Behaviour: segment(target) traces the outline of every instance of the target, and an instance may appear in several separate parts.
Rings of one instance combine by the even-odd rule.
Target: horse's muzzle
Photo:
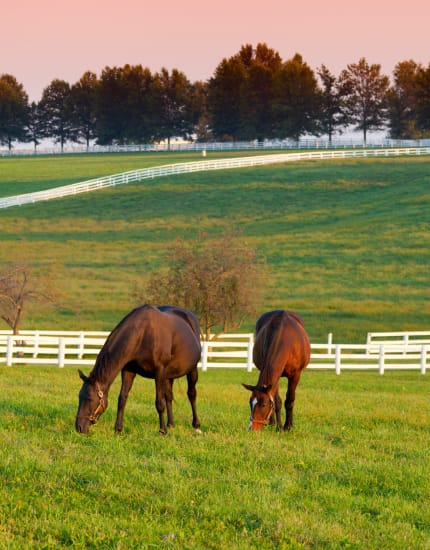
[[[78,418],[75,423],[75,428],[77,432],[83,434],[88,435],[89,431],[89,426],[88,422]]]

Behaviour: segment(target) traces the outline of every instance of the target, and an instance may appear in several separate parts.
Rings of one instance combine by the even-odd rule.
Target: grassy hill
[[[325,340],[328,332],[333,332],[336,342],[363,341],[367,331],[429,329],[428,268],[430,261],[430,158],[398,158],[372,160],[314,161],[264,167],[166,177],[65,199],[0,210],[0,265],[25,258],[42,271],[52,270],[64,297],[60,309],[52,312],[32,311],[26,317],[25,328],[101,329],[108,330],[134,305],[130,294],[136,282],[143,284],[151,272],[163,265],[166,245],[178,236],[193,238],[202,230],[213,236],[225,230],[240,231],[247,246],[255,247],[271,268],[264,309],[283,307],[297,311],[302,315],[313,341]],[[88,155],[0,160],[0,195],[16,194],[150,165],[199,159],[198,155],[136,154],[132,155]],[[250,319],[242,328],[251,331],[255,320]]]

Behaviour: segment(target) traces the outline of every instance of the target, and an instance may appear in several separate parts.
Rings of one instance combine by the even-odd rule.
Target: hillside
[[[399,159],[316,161],[257,168],[167,177],[66,199],[0,211],[1,264],[22,259],[36,264],[41,271],[52,270],[64,296],[60,310],[47,313],[33,311],[26,317],[26,328],[100,329],[109,330],[133,305],[130,294],[136,282],[143,283],[151,271],[162,265],[166,245],[178,236],[193,238],[203,230],[210,236],[231,229],[242,233],[247,245],[257,248],[270,267],[270,279],[264,309],[284,307],[298,311],[303,317],[313,340],[325,339],[328,332],[333,332],[336,341],[363,341],[367,330],[428,329],[430,308],[428,299],[430,247],[429,217],[430,187],[430,160],[425,158]],[[114,169],[112,157],[101,156],[57,159],[51,177],[63,183],[77,177],[84,180],[83,165],[87,166],[88,178],[103,173],[103,160],[112,174],[131,167]],[[15,192],[27,192],[47,184],[38,171],[38,159],[28,159],[25,168],[36,184],[32,189],[29,175],[22,188],[12,163],[0,174],[0,189],[13,186]],[[255,321],[250,319],[242,330],[251,330]]]

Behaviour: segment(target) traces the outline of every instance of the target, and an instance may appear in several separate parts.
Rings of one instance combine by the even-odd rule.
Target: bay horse
[[[284,310],[274,310],[261,314],[256,323],[256,337],[253,352],[253,360],[260,373],[257,385],[242,384],[244,387],[252,392],[250,400],[251,414],[249,426],[249,430],[261,430],[263,426],[274,422],[273,416],[275,413],[277,429],[282,431],[282,422],[281,415],[282,403],[279,393],[279,383],[281,377],[285,377],[289,380],[285,403],[286,419],[283,429],[290,430],[293,425],[293,412],[296,388],[299,382],[302,371],[308,365],[310,358],[310,343],[301,318],[295,313]]]
[[[90,425],[95,423],[107,407],[109,388],[120,371],[122,380],[114,432],[121,433],[123,428],[123,416],[127,399],[136,375],[155,380],[156,394],[155,406],[159,416],[159,433],[165,435],[168,427],[173,426],[173,415],[172,408],[174,379],[186,376],[188,384],[187,394],[192,408],[192,426],[200,432],[200,423],[196,408],[196,385],[198,378],[197,364],[201,356],[200,331],[198,320],[190,310],[176,306],[154,306],[146,304],[132,310],[111,332],[98,355],[94,367],[87,377],[79,370],[83,384],[79,394],[79,405],[75,423],[76,431],[88,435]],[[166,428],[164,414],[166,408],[168,420]]]

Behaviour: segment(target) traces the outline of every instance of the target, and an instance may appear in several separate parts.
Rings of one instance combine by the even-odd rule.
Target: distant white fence
[[[430,331],[409,331],[407,332],[401,331],[395,332],[368,332],[366,342],[368,352],[371,353],[379,349],[379,346],[382,344],[387,347],[391,346],[395,347],[402,346],[404,351],[411,346],[430,345]]]
[[[62,149],[59,145],[51,144],[48,139],[49,147],[44,142],[35,149],[31,144],[19,144],[10,149],[0,146],[0,156],[17,156],[75,154],[85,153],[89,154],[147,152],[167,152],[238,151],[278,150],[285,149],[318,149],[380,147],[424,147],[430,145],[430,139],[404,140],[390,139],[382,135],[369,134],[367,144],[364,144],[362,137],[344,134],[330,140],[326,137],[302,137],[298,140],[288,139],[276,139],[260,141],[255,140],[249,141],[219,142],[190,142],[179,140],[171,140],[170,142],[143,144],[123,144],[101,145],[93,144],[88,146],[81,144],[66,144]]]
[[[404,148],[364,149],[338,150],[326,150],[273,154],[235,158],[207,160],[187,163],[179,163],[162,166],[146,168],[103,177],[61,187],[8,197],[0,198],[0,208],[5,208],[65,197],[93,191],[110,187],[163,176],[173,175],[196,172],[240,168],[298,161],[331,159],[389,157],[426,155],[430,154],[430,147],[408,147]]]
[[[430,344],[425,337],[420,341],[414,339],[418,334],[423,335],[430,333],[373,333],[365,344],[334,344],[330,334],[327,343],[312,344],[311,362],[308,368],[332,370],[338,375],[344,370],[377,370],[381,375],[387,370],[418,370],[424,375],[429,365]],[[93,366],[96,358],[109,332],[100,332],[22,331],[20,335],[13,335],[7,331],[0,331],[0,363],[9,366],[21,364],[67,366]],[[252,360],[253,334],[226,334],[216,340],[202,341],[202,357],[199,366],[203,372],[211,368],[246,368],[249,372],[254,368]],[[396,340],[376,342],[377,334],[394,334],[401,337]]]

